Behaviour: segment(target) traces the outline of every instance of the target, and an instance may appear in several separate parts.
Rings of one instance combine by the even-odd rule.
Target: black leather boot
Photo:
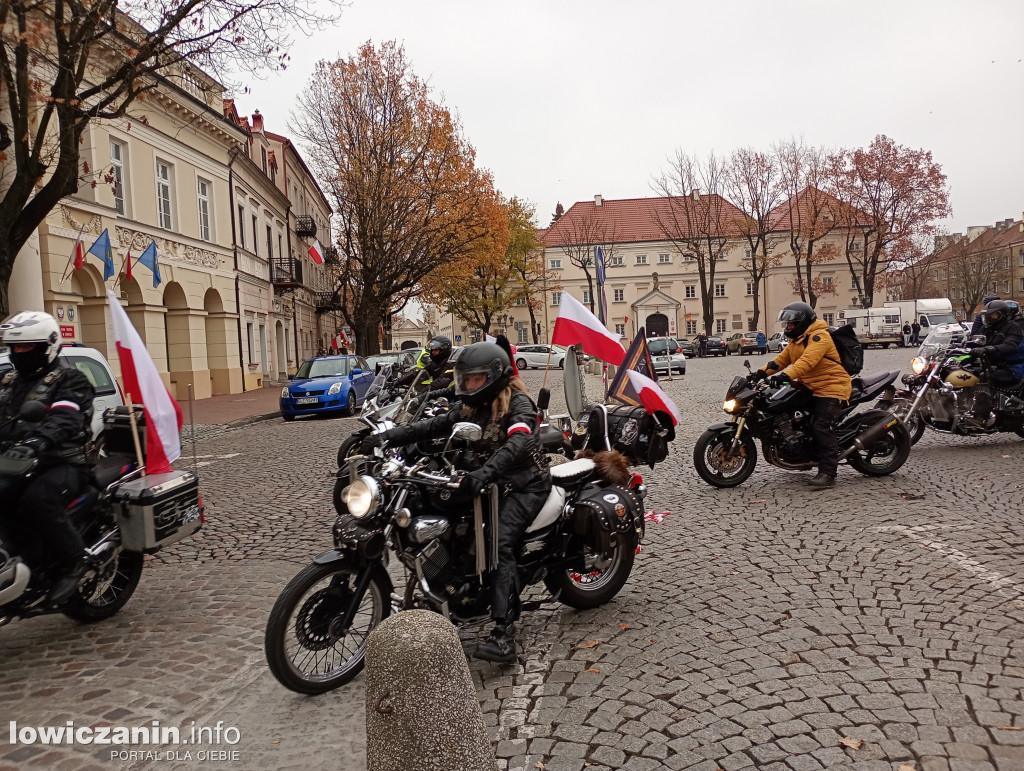
[[[80,560],[65,570],[64,574],[53,583],[48,599],[52,604],[59,605],[70,599],[77,590],[79,582],[84,576],[88,567],[84,560]]]
[[[515,624],[510,622],[506,623],[498,621],[491,633],[489,639],[478,647],[474,654],[475,658],[493,662],[506,664],[513,663],[517,660],[515,635]]]
[[[817,489],[835,488],[835,476],[821,472],[819,472],[815,477],[807,481],[809,487]]]

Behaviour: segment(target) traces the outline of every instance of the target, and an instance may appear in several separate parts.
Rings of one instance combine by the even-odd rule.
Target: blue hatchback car
[[[297,416],[341,411],[344,415],[352,415],[363,402],[367,391],[374,379],[374,373],[364,358],[354,355],[341,355],[314,358],[304,361],[293,376],[289,376],[291,383],[281,390],[280,408],[283,419],[290,422]]]

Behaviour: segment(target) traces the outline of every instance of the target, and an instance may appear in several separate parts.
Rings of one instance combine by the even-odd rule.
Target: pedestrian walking
[[[921,327],[919,323],[915,320],[911,326],[912,332],[912,345],[916,346],[920,344],[920,333]]]
[[[758,353],[762,355],[767,353],[767,338],[764,332],[758,331],[756,335],[756,344],[758,349]]]
[[[903,341],[904,347],[909,347],[911,343],[912,335],[912,330],[911,326],[909,322],[905,322],[902,329],[903,337]]]
[[[701,332],[698,337],[698,354],[699,358],[705,358],[707,351],[707,343],[708,339],[707,335],[703,332]]]

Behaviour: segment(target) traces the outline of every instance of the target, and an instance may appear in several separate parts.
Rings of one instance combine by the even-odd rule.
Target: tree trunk
[[[365,314],[360,316],[353,325],[356,339],[356,350],[360,356],[367,356],[380,353],[380,344],[378,315]]]
[[[590,299],[590,311],[596,315],[595,310],[595,295],[593,281],[590,273],[586,269],[584,270],[587,281]]]
[[[528,309],[530,320],[531,337],[532,337],[534,345],[539,344],[537,325],[535,316],[535,312],[532,305],[528,305]]]
[[[8,260],[8,254],[4,244],[0,241],[0,322],[5,321],[10,314],[9,293],[9,284],[13,270],[13,259]]]

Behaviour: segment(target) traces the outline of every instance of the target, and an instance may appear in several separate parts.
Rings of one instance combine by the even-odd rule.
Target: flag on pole
[[[560,298],[559,315],[555,323],[551,340],[552,344],[567,346],[578,345],[587,353],[597,357],[608,363],[616,366],[620,365],[625,355],[618,336],[610,332],[587,308],[568,293],[563,291]]]
[[[84,264],[84,256],[82,244],[80,239],[78,239],[75,244],[74,259],[73,265],[75,270],[80,270]]]
[[[139,258],[138,262],[151,270],[153,274],[153,287],[156,288],[162,281],[159,268],[157,250],[155,242],[153,240]]]
[[[104,273],[103,278],[104,282],[115,275],[114,263],[108,230],[104,230],[94,243],[88,250],[88,253],[98,257],[104,264]]]
[[[617,371],[609,387],[608,396],[617,399],[627,405],[638,406],[642,405],[639,395],[627,375],[627,371],[638,371],[654,380],[658,379],[653,365],[653,360],[646,341],[645,330],[642,326],[625,355],[621,366]]]
[[[107,294],[113,325],[113,331],[120,362],[125,392],[131,396],[133,403],[142,405],[146,416],[146,467],[149,474],[165,473],[171,471],[171,463],[181,455],[180,432],[183,421],[180,407],[167,390],[145,346],[117,297],[108,289]]]
[[[606,324],[608,319],[606,298],[604,289],[605,283],[605,268],[603,250],[599,245],[596,249],[596,267],[598,287],[598,317],[602,325]]]
[[[635,370],[626,370],[627,377],[632,381],[632,385],[645,409],[649,413],[664,412],[670,415],[673,421],[673,425],[678,425],[681,420],[681,415],[677,406],[655,381]]]
[[[126,267],[126,280],[132,280],[132,257],[129,249],[127,252]]]
[[[316,238],[310,247],[307,252],[309,255],[317,265],[323,264],[323,251],[319,242]]]

